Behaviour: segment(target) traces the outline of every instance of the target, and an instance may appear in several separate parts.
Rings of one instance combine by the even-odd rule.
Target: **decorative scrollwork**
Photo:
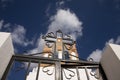
[[[93,58],[89,58],[89,61],[93,62],[94,61]]]
[[[65,34],[64,38],[67,39],[71,39],[71,36],[66,34]]]
[[[48,37],[52,38],[56,38],[55,34],[52,32],[49,33],[45,36],[41,37],[44,39],[46,39]],[[54,43],[54,40],[53,42],[51,41],[46,41],[46,44],[49,48],[53,47]]]
[[[48,75],[52,75],[54,72],[54,67],[52,68],[50,67],[54,65],[53,64],[49,64],[49,65],[43,67],[42,70],[44,72],[48,74]]]
[[[69,80],[73,78],[75,76],[75,72],[69,69],[65,68],[63,70],[64,76],[65,74],[66,79],[70,79]],[[65,69],[66,70],[68,70],[66,71],[70,73],[66,73]]]
[[[68,50],[72,49],[73,47],[73,45],[70,45],[64,44],[65,48]]]
[[[55,44],[59,44],[57,41],[59,40],[60,44],[62,43],[63,45],[60,46],[62,50],[64,50],[64,48],[67,48],[65,50],[69,50],[73,48],[73,45],[74,45],[74,40],[71,38],[71,36],[68,35],[66,35],[66,37],[63,37],[63,34],[61,30],[56,31],[56,34],[53,33],[53,32],[51,32],[49,33],[45,36],[42,37],[46,41],[46,45],[48,48],[51,48],[51,51],[54,52],[55,55],[54,58],[58,58],[58,54],[57,54],[58,49],[57,49],[59,46]],[[59,39],[59,38],[61,38]],[[62,39],[60,40],[60,39]]]
[[[54,33],[52,32],[51,32],[47,34],[47,37],[56,37]]]
[[[54,44],[54,42],[51,42],[47,41],[46,44],[49,48],[52,48]]]
[[[92,69],[90,73],[92,75],[90,76],[94,76],[96,79],[100,79],[100,74],[98,70],[100,69]]]

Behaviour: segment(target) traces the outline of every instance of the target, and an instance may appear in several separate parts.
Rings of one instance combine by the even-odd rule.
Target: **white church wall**
[[[64,78],[61,80],[78,80],[78,76],[79,76],[80,80],[88,80],[87,75],[88,73],[89,80],[103,80],[101,79],[94,78],[96,77],[90,74],[92,70],[91,68],[86,69],[86,70],[85,72],[85,68],[82,68],[78,69],[79,75],[77,73],[76,69],[74,68],[70,68],[64,69],[66,68],[62,68],[62,76],[63,74],[62,78]],[[39,75],[38,80],[55,80],[55,68],[53,67],[47,67],[45,70],[46,72],[43,72],[43,67],[40,67]],[[39,68],[36,67],[35,69],[34,67],[31,73],[30,71],[27,77],[27,80],[36,80],[37,70]],[[48,74],[51,74],[52,75],[48,75]],[[70,70],[66,70],[68,69],[69,69]],[[48,69],[48,73],[47,72]]]
[[[11,58],[14,53],[12,42],[10,33],[0,32],[0,80],[4,72],[5,71],[8,64]]]
[[[119,70],[120,66],[120,45],[110,44],[109,44],[104,51],[101,59],[101,62],[100,62],[108,79],[109,80],[120,80],[120,68]]]
[[[38,75],[38,80],[55,80],[55,72],[54,67],[49,67],[45,68],[45,71],[49,70],[47,75],[47,72],[43,72],[43,67],[40,67],[39,76]],[[36,80],[37,73],[38,67],[34,68],[33,68],[32,72],[29,72],[29,75],[28,75],[26,80]],[[48,76],[48,74],[49,74],[49,75]]]

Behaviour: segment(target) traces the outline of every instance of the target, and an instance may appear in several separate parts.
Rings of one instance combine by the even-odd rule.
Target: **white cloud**
[[[120,44],[120,36],[118,36],[116,41],[115,42],[116,44]]]
[[[0,20],[0,30],[3,31],[11,32],[11,30],[10,26],[11,26],[13,25],[9,23],[5,23],[5,21],[4,20]]]
[[[120,44],[120,36],[118,36],[117,39],[115,39],[111,38],[108,42],[109,43]]]
[[[20,25],[15,25],[15,29],[14,27],[12,34],[12,38],[13,42],[22,46],[26,46],[33,43],[33,42],[28,40],[26,37],[26,31],[24,27]]]
[[[3,28],[4,27],[5,28],[8,28],[12,25],[10,23],[4,24]]]
[[[110,43],[114,43],[114,39],[112,38],[105,44]]]
[[[100,61],[102,55],[100,54],[102,54],[102,50],[97,49],[91,53],[87,59],[88,61],[91,57],[93,60],[93,61],[98,62]]]
[[[13,31],[12,34],[12,38],[14,43],[23,44],[24,42],[24,40],[25,36],[24,38],[26,31],[24,27],[20,25],[16,25],[16,26]]]
[[[29,51],[30,54],[39,53],[37,52],[42,52],[43,48],[45,44],[45,42],[42,38],[43,35],[41,34],[37,41],[36,46],[37,47]]]
[[[48,28],[48,32],[52,32],[50,31],[54,32],[58,30],[59,28],[63,33],[72,35],[75,40],[78,36],[82,36],[82,25],[81,27],[82,23],[83,22],[80,22],[78,18],[75,14],[75,13],[70,12],[70,10],[69,9],[65,10],[63,9],[59,9],[56,14],[57,15],[55,15],[50,18],[51,22],[51,23]]]
[[[0,23],[0,30],[1,30],[3,26],[4,20],[1,20]]]

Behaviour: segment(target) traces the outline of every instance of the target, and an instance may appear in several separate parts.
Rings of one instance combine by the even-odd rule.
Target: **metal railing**
[[[80,69],[84,69],[85,71],[85,75],[86,73],[87,80],[91,80],[90,79],[90,75],[93,76],[97,79],[95,80],[99,80],[99,79],[101,76],[103,80],[107,80],[101,67],[99,63],[93,62],[83,61],[67,60],[54,59],[42,57],[35,56],[25,55],[13,55],[7,68],[1,80],[14,80],[12,79],[16,77],[14,76],[18,74],[20,77],[19,73],[24,78],[20,79],[13,79],[16,80],[26,80],[28,75],[30,71],[31,66],[34,62],[36,64],[37,68],[37,72],[35,78],[36,76],[35,80],[41,80],[43,79],[39,79],[39,72],[41,68],[40,68],[42,64],[42,71],[48,75],[53,75],[53,71],[54,73],[54,79],[57,80],[71,80],[75,75],[77,76],[77,80],[81,80],[80,75],[79,69],[80,71]],[[51,67],[49,66],[54,66],[54,70],[50,72],[50,70],[46,68]],[[92,71],[94,71],[94,69],[99,70],[98,73],[98,74],[94,72],[92,74]],[[89,76],[89,74],[87,70],[88,69],[92,69],[91,73],[90,74]],[[69,71],[70,73],[69,75],[68,73]],[[24,64],[27,63],[27,65]],[[62,79],[65,78],[67,79]],[[67,74],[66,73],[67,70]],[[14,71],[14,75],[13,73]],[[18,67],[15,67],[16,66]]]

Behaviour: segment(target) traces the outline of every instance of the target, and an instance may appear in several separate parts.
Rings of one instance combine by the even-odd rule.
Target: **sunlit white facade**
[[[14,53],[12,42],[10,33],[0,32],[0,80],[2,76],[3,76],[4,72],[6,69],[12,56]]]
[[[77,74],[76,69],[68,69],[70,70],[74,72],[74,73],[71,72],[65,69],[62,71],[63,76],[63,80],[78,80],[78,77],[79,76],[79,79],[82,80],[88,80],[88,76],[89,76],[89,80],[103,80],[101,76],[99,75],[101,74],[97,75],[96,74],[97,78],[95,76],[94,78],[94,73],[96,72],[92,71],[93,70],[89,67],[90,68],[85,70],[85,68],[84,66],[82,70],[82,68],[77,71],[79,71],[79,75],[78,75]],[[47,69],[51,70],[48,72],[53,74],[50,75],[48,74],[43,71],[43,67],[40,67],[39,76],[38,80],[55,80],[55,74],[54,67],[49,67],[45,69]],[[27,77],[27,80],[36,80],[37,68],[38,70],[37,66],[36,68],[33,68],[32,73],[31,71]],[[86,70],[88,74],[87,76],[86,74]],[[72,75],[74,77],[71,77]],[[70,74],[71,76],[69,76]]]
[[[120,78],[120,68],[119,70],[120,66],[120,45],[112,44],[110,44],[106,46],[106,48],[103,53],[102,57],[101,62],[100,62],[108,79],[109,80],[119,80]]]

